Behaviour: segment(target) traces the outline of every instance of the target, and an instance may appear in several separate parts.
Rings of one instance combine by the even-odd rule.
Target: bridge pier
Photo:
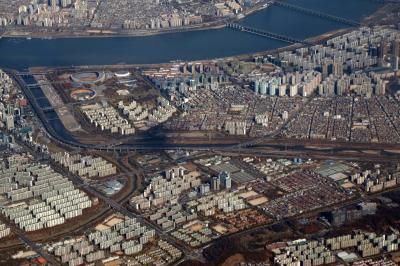
[[[312,45],[312,43],[308,42],[307,41],[298,39],[288,36],[267,31],[250,27],[234,23],[229,23],[231,24],[227,24],[227,27],[232,28],[230,29],[238,30],[252,34],[254,34],[260,36],[285,42],[292,44],[294,44],[298,43],[308,45]]]
[[[319,11],[287,3],[279,0],[272,1],[274,5],[300,12],[305,14],[314,16],[325,19],[334,21],[352,26],[358,27],[361,26],[361,23],[356,21],[329,14]]]

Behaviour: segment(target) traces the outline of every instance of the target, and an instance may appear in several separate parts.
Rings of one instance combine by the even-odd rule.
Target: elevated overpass
[[[298,39],[285,35],[275,33],[268,31],[255,28],[238,24],[236,23],[230,23],[226,25],[228,26],[227,27],[232,29],[245,32],[272,39],[292,44],[294,44],[298,43],[307,45],[311,45],[313,44],[304,40]]]
[[[379,145],[379,147],[370,147],[372,144],[359,145],[348,143],[343,144],[329,143],[316,144],[304,143],[294,140],[286,140],[284,144],[272,138],[264,138],[241,142],[241,141],[227,143],[223,144],[198,142],[194,143],[175,143],[167,142],[163,139],[138,140],[137,142],[129,143],[109,143],[99,144],[83,143],[70,136],[66,136],[55,130],[52,125],[50,120],[36,101],[30,90],[20,76],[13,76],[30,102],[31,105],[41,122],[49,138],[56,143],[72,148],[76,148],[95,151],[116,151],[125,152],[141,150],[148,150],[152,151],[159,150],[176,150],[180,149],[185,150],[208,151],[245,154],[252,154],[262,156],[285,156],[289,158],[294,157],[303,157],[312,158],[319,157],[327,159],[361,160],[392,161],[396,161],[400,160],[400,154],[385,153],[385,149],[391,149],[400,145],[388,145]],[[367,149],[380,150],[381,154],[373,154],[361,153]],[[323,150],[313,147],[318,146],[324,147]],[[351,155],[347,151],[355,151]],[[66,132],[66,128],[60,129]]]
[[[333,21],[348,25],[354,27],[362,26],[360,22],[345,18],[330,14],[312,9],[307,8],[282,1],[278,0],[273,1],[273,5],[289,9],[295,11],[299,12],[324,19]]]

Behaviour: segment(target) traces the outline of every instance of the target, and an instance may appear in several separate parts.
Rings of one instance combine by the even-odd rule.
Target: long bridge
[[[304,40],[298,39],[292,37],[263,30],[238,24],[236,23],[230,23],[226,26],[232,29],[241,31],[257,35],[264,37],[281,41],[289,43],[294,44],[298,43],[308,45],[312,45],[312,43]]]
[[[360,22],[349,19],[344,18],[326,13],[303,7],[295,5],[285,2],[278,0],[273,1],[274,5],[290,9],[299,12],[309,15],[310,15],[337,22],[357,27],[362,25]]]

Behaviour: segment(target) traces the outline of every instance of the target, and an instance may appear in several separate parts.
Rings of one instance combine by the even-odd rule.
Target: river
[[[22,69],[32,66],[59,66],[121,64],[121,63],[134,64],[159,63],[175,60],[193,60],[217,58],[263,51],[285,46],[287,43],[224,28],[163,34],[150,36],[132,37],[86,38],[36,39],[28,40],[24,38],[4,38],[0,40],[0,67],[18,69]],[[326,32],[346,27],[347,25],[304,14],[281,7],[273,6],[248,16],[239,23],[302,39],[319,35]],[[357,20],[375,11],[380,5],[369,0],[287,0],[288,2],[346,18]]]

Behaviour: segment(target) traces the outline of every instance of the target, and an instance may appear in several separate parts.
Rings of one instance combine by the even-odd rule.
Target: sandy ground
[[[234,255],[229,257],[220,265],[223,266],[235,266],[240,264],[241,262],[245,262],[245,259],[243,255],[241,254],[236,254]]]
[[[43,92],[55,110],[64,126],[67,130],[72,131],[70,132],[82,131],[80,124],[76,121],[74,117],[71,113],[67,106],[66,107],[59,95],[55,92],[53,87],[52,85],[48,85],[49,81],[42,75],[36,75],[35,77],[38,82],[40,83],[47,84],[41,86]]]

